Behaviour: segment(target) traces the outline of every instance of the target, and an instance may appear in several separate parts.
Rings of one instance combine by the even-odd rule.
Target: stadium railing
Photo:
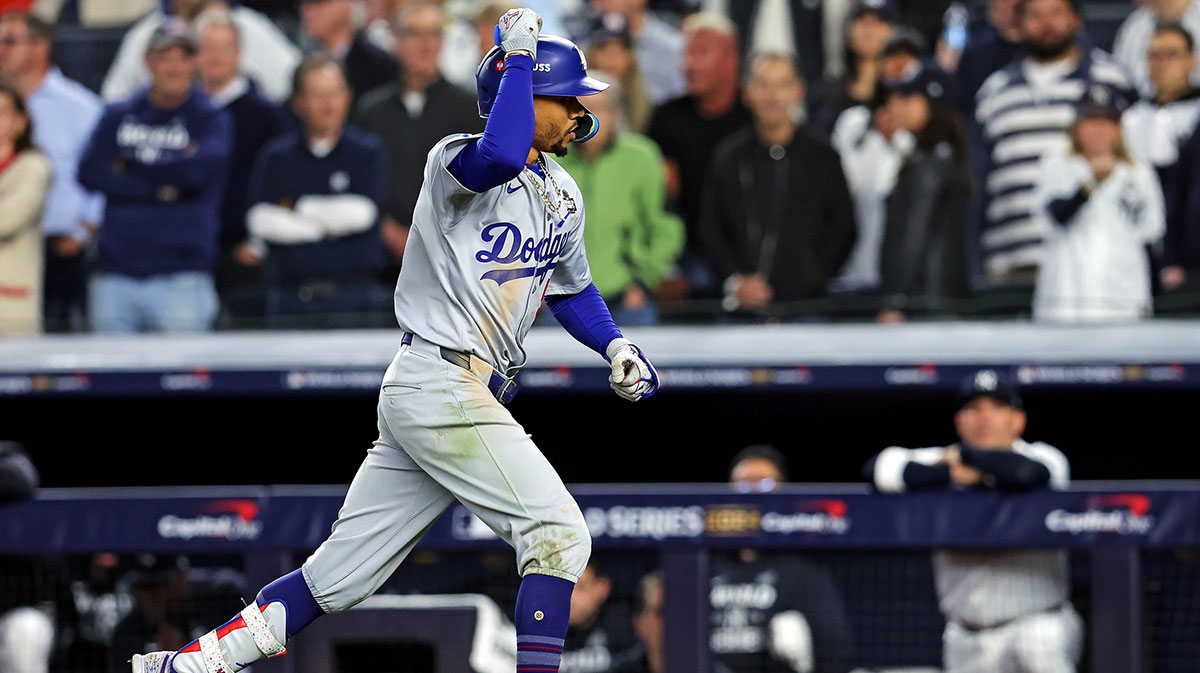
[[[1165,673],[1182,670],[1200,654],[1200,638],[1192,630],[1200,619],[1200,577],[1195,550],[1200,547],[1200,481],[1079,483],[1067,491],[1014,495],[944,492],[892,496],[876,494],[861,485],[790,486],[769,494],[736,494],[724,485],[594,485],[573,487],[593,535],[596,554],[610,559],[649,555],[648,565],[664,570],[668,673],[707,671],[709,623],[708,595],[712,554],[747,547],[800,553],[839,568],[839,581],[866,584],[847,594],[887,593],[891,583],[925,583],[926,600],[887,606],[899,635],[934,610],[927,569],[918,568],[932,549],[1056,548],[1070,550],[1086,596],[1073,597],[1087,624],[1088,652],[1082,669],[1099,673]],[[44,490],[34,500],[0,507],[0,556],[44,557],[99,552],[155,552],[241,558],[247,593],[290,570],[325,538],[344,495],[344,487],[282,487]],[[433,553],[474,557],[502,553],[506,546],[458,504],[453,506],[428,533],[414,555]],[[302,667],[292,655],[255,668],[275,673],[293,673]],[[849,596],[847,611],[877,625],[887,616],[866,614]],[[937,657],[937,625],[935,620],[921,634]],[[415,559],[396,574],[428,572]],[[858,658],[882,665],[870,651]]]

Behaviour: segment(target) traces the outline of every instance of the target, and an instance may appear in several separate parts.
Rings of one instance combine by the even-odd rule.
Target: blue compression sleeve
[[[1056,199],[1048,204],[1047,209],[1052,218],[1060,225],[1066,225],[1083,206],[1088,200],[1089,196],[1081,187],[1075,194],[1070,197],[1062,199]]]
[[[594,284],[590,284],[587,288],[575,295],[558,296],[547,296],[546,301],[557,320],[576,340],[594,350],[607,359],[606,348],[613,339],[621,338],[622,334],[613,320],[607,306]]]
[[[960,449],[962,462],[994,477],[997,489],[1013,491],[1025,491],[1047,487],[1051,476],[1047,466],[1040,462],[1010,451],[983,450],[963,444]]]
[[[532,73],[533,59],[523,54],[515,54],[505,58],[505,69],[482,138],[467,145],[449,164],[448,170],[462,185],[475,192],[480,193],[505,183],[519,175],[524,167],[532,145],[535,130],[532,89]]]

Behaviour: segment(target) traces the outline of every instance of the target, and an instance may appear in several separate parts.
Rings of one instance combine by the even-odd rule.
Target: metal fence
[[[668,673],[708,671],[713,629],[713,576],[745,548],[771,558],[786,572],[812,575],[832,590],[805,616],[815,625],[835,618],[828,595],[836,595],[853,666],[869,669],[940,666],[943,619],[938,610],[929,550],[1063,549],[1070,556],[1071,601],[1086,623],[1086,651],[1079,669],[1099,673],[1170,673],[1193,670],[1200,650],[1200,483],[1084,483],[1069,491],[1010,496],[988,493],[875,494],[860,486],[791,487],[771,494],[735,494],[722,485],[575,487],[593,535],[596,557],[613,583],[612,610],[628,615],[639,578],[651,571],[663,570]],[[138,642],[188,640],[224,621],[264,584],[295,567],[324,538],[340,504],[344,487],[46,490],[34,501],[0,507],[0,612],[27,604],[53,613],[60,636],[53,671],[118,671]],[[519,580],[508,548],[457,504],[444,515],[380,594],[484,595],[435,603],[392,598],[371,604],[372,611],[328,617],[289,644],[290,655],[256,666],[260,673],[397,670],[381,663],[400,655],[411,671],[484,671],[468,661],[463,644],[486,603],[492,619],[511,610]],[[149,628],[146,604],[174,615],[177,634]]]

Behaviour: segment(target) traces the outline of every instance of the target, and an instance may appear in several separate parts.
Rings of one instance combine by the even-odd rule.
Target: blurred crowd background
[[[1200,99],[1194,38],[1200,27],[1200,3],[1193,0],[823,0],[542,0],[527,3],[545,18],[544,32],[569,36],[585,50],[590,68],[614,87],[586,102],[601,120],[601,133],[563,159],[589,204],[586,242],[595,282],[621,324],[1028,317],[1054,322],[1114,322],[1195,313],[1200,305]],[[473,74],[506,2],[381,0],[163,0],[1,0],[0,30],[0,334],[205,331],[215,329],[391,326],[391,300],[429,147],[446,134],[479,131]]]

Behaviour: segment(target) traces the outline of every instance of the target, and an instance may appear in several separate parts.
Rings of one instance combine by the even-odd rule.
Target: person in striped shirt
[[[986,166],[980,178],[984,194],[983,215],[977,245],[987,286],[1029,286],[1034,282],[1042,254],[1046,223],[1031,212],[1031,201],[1039,159],[1044,152],[1062,150],[1069,141],[1067,130],[1074,118],[1073,104],[1089,85],[1100,84],[1135,99],[1127,73],[1104,51],[1086,48],[1080,38],[1082,26],[1078,0],[1018,0],[1016,11],[1026,54],[987,78],[977,94],[975,119],[977,150],[983,152]]]

